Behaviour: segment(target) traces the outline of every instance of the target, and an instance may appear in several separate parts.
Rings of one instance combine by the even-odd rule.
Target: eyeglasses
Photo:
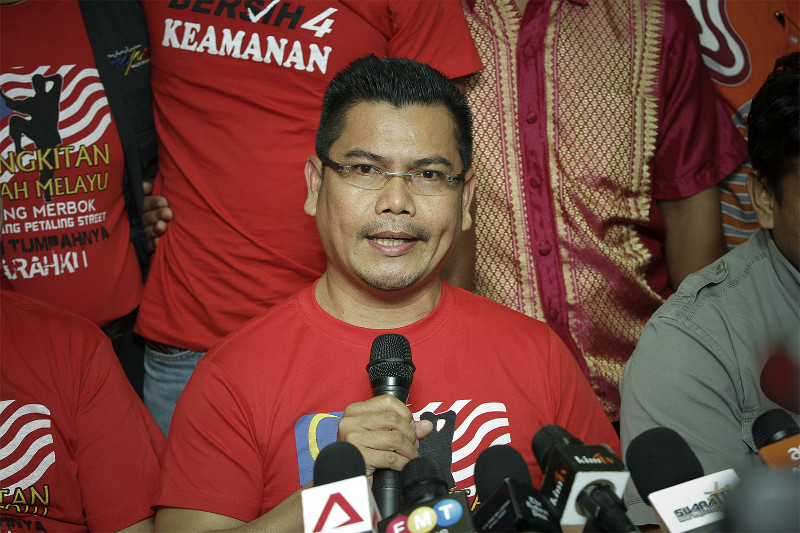
[[[407,173],[389,172],[370,164],[342,165],[322,156],[319,156],[323,164],[338,172],[347,183],[355,187],[368,190],[379,190],[385,187],[392,177],[403,177],[413,193],[431,196],[447,194],[455,188],[457,183],[463,180],[464,174],[445,175],[443,172],[435,170],[420,170]]]

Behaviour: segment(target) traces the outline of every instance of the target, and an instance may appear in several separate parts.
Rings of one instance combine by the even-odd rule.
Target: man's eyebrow
[[[435,165],[440,165],[449,169],[453,169],[453,164],[446,157],[439,155],[435,155],[414,160],[409,167],[414,168]],[[361,158],[380,165],[386,167],[388,163],[386,158],[368,151],[360,149],[353,149],[344,154],[344,158]]]

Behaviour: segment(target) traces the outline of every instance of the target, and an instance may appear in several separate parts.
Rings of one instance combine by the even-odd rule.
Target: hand
[[[148,239],[147,248],[150,253],[153,253],[160,237],[166,232],[168,223],[173,219],[173,213],[169,206],[168,200],[163,196],[155,196],[151,194],[153,189],[153,180],[143,180],[143,187],[144,196],[143,205],[143,213],[142,217],[144,229]]]
[[[343,416],[339,423],[338,440],[346,441],[356,446],[361,452],[366,464],[366,475],[371,477],[376,469],[386,468],[399,471],[412,459],[418,457],[419,440],[431,433],[434,427],[430,421],[415,421],[408,407],[395,397],[383,395],[365,401],[351,404],[346,408]]]

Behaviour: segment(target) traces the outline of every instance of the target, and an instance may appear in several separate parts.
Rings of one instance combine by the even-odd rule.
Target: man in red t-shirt
[[[473,473],[478,454],[493,444],[510,444],[523,454],[537,486],[543,478],[529,445],[535,433],[546,424],[559,424],[586,443],[607,443],[618,451],[618,438],[577,364],[554,332],[545,324],[442,281],[440,275],[459,235],[473,224],[469,211],[474,191],[471,114],[466,99],[447,78],[426,65],[408,60],[367,57],[355,61],[333,79],[325,95],[316,145],[305,166],[307,193],[305,212],[315,218],[328,266],[316,283],[250,321],[221,341],[200,361],[177,405],[164,462],[156,529],[163,531],[202,531],[230,529],[249,521],[263,530],[302,531],[299,494],[322,447],[337,439],[355,444],[364,456],[367,476],[384,467],[400,471],[410,459],[421,456],[433,458],[454,489],[466,491],[475,504]],[[373,396],[365,368],[373,339],[385,333],[397,333],[408,339],[416,368],[407,405],[391,395]]]

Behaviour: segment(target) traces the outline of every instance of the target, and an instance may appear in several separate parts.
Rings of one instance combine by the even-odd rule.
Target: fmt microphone
[[[388,518],[379,523],[378,528],[381,533],[432,532],[473,533],[475,529],[469,511],[469,505],[463,492],[448,493],[448,484],[439,471],[434,461],[428,457],[419,457],[408,462],[402,473],[403,511],[396,516]]]
[[[475,465],[475,478],[478,496],[482,504],[473,515],[473,521],[478,531],[496,532],[525,531],[548,532],[560,532],[561,528],[543,505],[539,492],[533,488],[530,473],[522,456],[509,445],[496,445],[488,448],[479,455]]]
[[[374,396],[388,394],[397,398],[405,404],[408,399],[413,375],[415,368],[412,362],[410,347],[407,339],[399,334],[382,334],[375,338],[371,347],[370,360],[366,368],[368,373]],[[382,516],[389,517],[400,511],[401,499],[401,488],[400,473],[389,469],[376,469],[373,475],[373,493]]]
[[[630,476],[620,459],[605,445],[585,445],[566,430],[556,425],[549,425],[541,428],[534,437],[532,444],[533,451],[545,475],[540,491],[545,504],[552,515],[559,519],[561,525],[586,525],[585,531],[609,531],[624,532],[639,531],[626,516],[621,497]]]
[[[380,516],[365,475],[365,464],[362,456],[356,447],[349,443],[336,441],[322,449],[314,463],[314,487],[303,490],[301,494],[304,533],[350,533],[377,532],[377,526]]]
[[[758,449],[758,452],[764,463],[775,469],[788,469],[800,472],[800,427],[788,413],[781,409],[774,409],[761,414],[754,422],[752,428],[753,438]]]
[[[717,528],[724,515],[725,500],[732,487],[738,482],[738,477],[732,468],[705,476],[699,461],[684,439],[672,429],[660,427],[645,431],[632,440],[628,447],[626,458],[634,483],[641,496],[653,507],[663,528],[672,533],[682,533]]]

